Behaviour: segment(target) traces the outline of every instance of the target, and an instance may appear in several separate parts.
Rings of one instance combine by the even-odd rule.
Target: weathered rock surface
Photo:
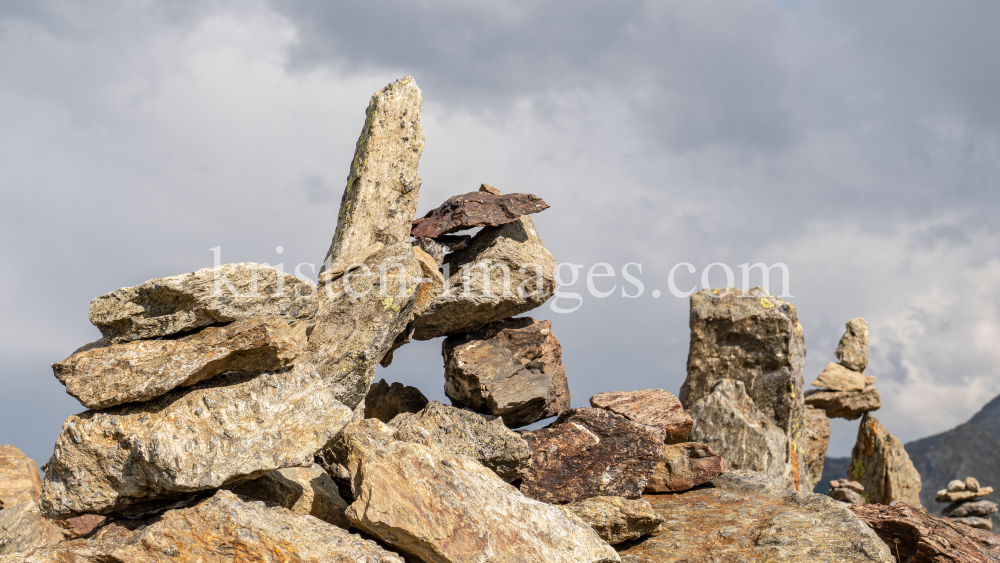
[[[966,501],[981,497],[987,496],[993,492],[993,487],[984,487],[977,491],[959,491],[953,492],[943,491],[939,491],[934,499],[938,502],[946,503],[952,503]]]
[[[843,418],[849,420],[855,420],[866,413],[877,410],[881,407],[880,396],[875,387],[868,385],[861,391],[836,391],[810,390],[805,393],[805,403],[809,406],[824,410],[829,418]]]
[[[806,466],[804,491],[809,492],[822,480],[824,462],[828,449],[830,434],[830,425],[829,420],[824,411],[807,405],[805,412],[805,428]]]
[[[862,372],[867,366],[869,358],[868,339],[869,334],[867,322],[862,318],[855,318],[847,323],[845,333],[842,337],[835,352],[836,356],[844,366],[851,370]]]
[[[313,455],[324,446],[351,420],[351,410],[337,401],[335,391],[309,364],[297,364],[294,369],[262,374],[234,372],[183,390],[175,390],[148,403],[133,403],[98,412],[88,411],[68,418],[57,440],[54,453],[47,466],[42,489],[41,507],[47,515],[63,518],[85,513],[112,514],[137,510],[150,501],[173,498],[196,491],[216,488],[282,468],[311,465]]]
[[[729,469],[743,469],[763,473],[782,486],[795,486],[797,474],[789,469],[789,465],[786,461],[788,454],[788,439],[784,432],[765,415],[758,410],[746,392],[743,381],[721,380],[711,393],[692,404],[689,411],[694,421],[691,437],[692,441],[710,445],[712,449],[724,458]]]
[[[866,376],[860,372],[851,370],[840,364],[834,363],[828,363],[821,374],[811,384],[816,387],[828,389],[834,391],[860,391],[864,389],[866,385]]]
[[[828,497],[792,491],[774,484],[762,475],[746,471],[732,471],[714,480],[713,486],[675,494],[646,496],[654,510],[665,519],[662,530],[636,542],[618,546],[623,563],[678,563],[713,562],[768,563],[778,561],[793,563],[859,563],[864,562],[897,563],[889,549],[869,528],[842,505]]]
[[[440,336],[473,332],[488,324],[529,311],[540,306],[555,293],[555,260],[543,244],[529,216],[524,216],[515,221],[496,227],[487,227],[478,232],[466,249],[447,254],[444,263],[446,283],[444,293],[435,299],[428,310],[415,319],[415,339],[425,340]]]
[[[600,496],[565,505],[565,509],[574,513],[595,530],[602,539],[612,545],[636,539],[659,530],[663,520],[652,508],[647,501],[640,499],[629,499],[613,496]]]
[[[308,282],[274,268],[254,263],[236,263],[207,268],[191,273],[151,280],[137,286],[122,288],[96,298],[90,304],[89,316],[92,323],[100,329],[104,339],[111,343],[150,339],[195,330],[203,327],[258,317],[280,316],[289,320],[310,319],[316,312],[314,289]]]
[[[364,400],[364,418],[376,418],[385,423],[390,422],[393,418],[402,413],[415,413],[420,411],[428,405],[428,400],[419,389],[396,382],[390,386],[384,378],[373,384]]]
[[[997,503],[987,500],[979,500],[977,501],[969,501],[951,504],[942,511],[942,515],[946,517],[988,516],[998,511],[998,507]]]
[[[324,268],[377,242],[387,246],[409,240],[411,226],[416,210],[421,180],[416,170],[424,147],[424,137],[421,118],[422,94],[413,77],[407,76],[390,84],[373,94],[366,112],[366,120],[359,138],[342,199],[336,231],[330,248],[324,261]]]
[[[896,502],[889,506],[878,504],[852,505],[848,508],[869,525],[892,550],[898,561],[920,563],[1000,563],[1000,543],[996,535],[967,527],[933,515],[923,508],[903,502]]]
[[[680,403],[676,396],[662,389],[649,389],[640,391],[616,392],[607,392],[599,393],[590,398],[591,406],[614,412],[639,423],[662,428],[665,432],[665,444],[677,444],[687,442],[694,422]]]
[[[403,413],[392,419],[388,426],[398,429],[394,437],[398,440],[423,444],[451,454],[467,456],[477,460],[505,481],[510,482],[523,477],[531,465],[531,449],[524,438],[507,428],[499,417],[484,415],[444,405],[435,401],[428,404],[424,409],[414,414]]]
[[[838,488],[830,490],[828,496],[836,500],[850,504],[864,504],[867,502],[860,492],[846,488]]]
[[[444,287],[444,278],[437,265],[434,258],[418,246],[413,246],[413,250],[421,268],[422,280],[421,289],[413,310],[414,315],[420,315],[427,311],[433,301],[443,293]]]
[[[975,478],[970,476],[965,479],[964,484],[965,490],[976,492],[980,489],[980,482]]]
[[[993,526],[992,521],[990,518],[971,516],[966,517],[951,517],[950,519],[955,522],[974,528],[991,531]]]
[[[441,236],[463,230],[480,227],[494,227],[515,221],[522,216],[540,212],[550,207],[540,198],[530,194],[518,194],[497,195],[481,191],[477,191],[451,197],[440,206],[430,211],[424,217],[413,220],[411,235],[415,237],[436,239]]]
[[[660,493],[685,491],[710,481],[727,471],[726,461],[714,452],[710,447],[704,444],[690,442],[665,446],[662,460],[657,465],[645,488],[645,493]]]
[[[187,561],[205,563],[245,561],[340,563],[404,563],[403,558],[378,546],[375,542],[363,539],[344,530],[312,517],[258,501],[243,500],[231,492],[223,490],[206,499],[191,502],[190,506],[171,510],[157,516],[140,520],[122,520],[108,524],[98,533],[88,538],[65,542],[52,547],[0,559],[1,563],[103,563],[114,562],[147,563],[166,561]]]
[[[36,463],[25,455],[16,447],[12,445],[0,445],[0,508],[13,506],[29,501],[38,501],[40,496],[41,481],[40,476]]]
[[[638,498],[645,489],[663,455],[663,433],[661,429],[636,423],[622,416],[602,409],[581,408],[564,412],[551,427],[521,433],[532,449],[532,464],[520,487],[521,491],[528,496],[550,503],[568,503],[598,496],[621,496],[627,498]]]
[[[54,544],[64,539],[64,531],[42,515],[37,505],[40,494],[40,476],[35,462],[26,456],[17,448],[11,445],[0,445],[0,556]]]
[[[852,460],[848,472],[851,477],[862,484],[865,488],[869,502],[887,505],[894,501],[899,500],[919,507],[919,495],[921,487],[921,478],[909,458],[901,442],[894,436],[888,433],[882,424],[870,414],[865,414],[861,421],[857,440],[852,452]]]
[[[90,409],[100,409],[135,401],[147,401],[178,387],[189,386],[229,371],[272,371],[289,365],[306,345],[306,322],[297,322],[291,326],[281,317],[244,319],[221,327],[210,327],[180,339],[137,341],[89,348],[52,365],[56,378],[66,386],[67,392]]]
[[[687,367],[688,373],[679,396],[681,402],[690,412],[697,428],[700,420],[693,410],[694,404],[712,393],[720,381],[731,380],[742,382],[745,390],[757,412],[777,426],[785,436],[783,453],[777,458],[769,458],[769,463],[782,463],[781,476],[777,474],[777,465],[766,472],[787,486],[797,488],[805,484],[806,454],[804,435],[803,371],[806,351],[803,330],[792,305],[769,295],[759,287],[746,291],[734,288],[728,292],[717,290],[704,290],[692,295],[690,316],[691,338]],[[762,464],[751,467],[736,462],[732,457],[733,451],[725,446],[726,436],[732,431],[709,435],[692,436],[690,440],[709,444],[724,457],[732,468],[761,470]]]
[[[443,235],[436,239],[426,238],[417,238],[414,245],[418,246],[434,259],[435,263],[440,267],[444,263],[444,258],[448,253],[462,250],[468,247],[472,240],[472,235]]]
[[[352,425],[345,429],[343,439],[357,500],[345,511],[354,526],[423,561],[438,563],[541,561],[574,563],[619,561],[617,554],[582,520],[558,507],[527,498],[472,458],[448,453],[420,444],[392,440],[392,431],[373,418]]]
[[[551,322],[522,317],[493,323],[473,333],[448,337],[443,344],[443,354],[445,362],[445,392],[455,406],[502,417],[508,427],[516,428],[556,415],[570,407],[570,395],[564,367],[561,361],[561,346],[551,331]]]
[[[346,528],[351,525],[344,515],[347,504],[340,496],[336,485],[328,474],[317,463],[307,467],[291,467],[273,471],[255,479],[242,482],[229,489],[240,495],[277,504],[294,512],[313,516],[331,524]]]

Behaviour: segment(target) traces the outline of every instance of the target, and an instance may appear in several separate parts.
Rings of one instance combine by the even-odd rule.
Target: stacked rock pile
[[[835,353],[840,362],[828,364],[812,385],[820,389],[805,391],[805,401],[808,406],[823,410],[829,418],[843,418],[849,420],[855,420],[863,414],[881,408],[880,397],[874,386],[875,377],[863,374],[869,359],[867,322],[861,318],[855,318],[847,323],[847,329],[840,341]]]
[[[971,476],[963,480],[954,480],[948,483],[947,488],[937,492],[935,500],[942,503],[951,503],[942,511],[942,515],[954,521],[976,528],[987,530],[992,530],[993,524],[990,515],[998,511],[997,503],[982,498],[994,492],[992,487],[981,487],[977,479]]]
[[[865,488],[860,482],[843,479],[830,481],[830,489],[828,496],[838,501],[848,504],[864,504],[867,502],[864,496]]]

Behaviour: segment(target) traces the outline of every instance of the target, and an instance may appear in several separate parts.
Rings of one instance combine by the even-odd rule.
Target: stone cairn
[[[991,531],[993,526],[990,516],[998,511],[997,503],[982,498],[994,492],[992,487],[982,487],[976,478],[970,476],[963,480],[953,480],[949,482],[946,489],[938,491],[935,498],[938,503],[951,503],[941,511],[943,516],[971,527]]]
[[[846,504],[864,504],[867,502],[864,496],[865,488],[860,482],[843,479],[830,481],[830,489],[828,496],[836,500]]]

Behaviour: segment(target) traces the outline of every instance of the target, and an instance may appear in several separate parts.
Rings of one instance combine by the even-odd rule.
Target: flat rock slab
[[[413,237],[434,239],[441,236],[463,230],[480,227],[493,227],[513,222],[522,216],[540,212],[550,207],[540,198],[534,195],[516,193],[501,195],[478,191],[451,197],[440,206],[430,211],[423,217],[413,221],[411,233]]]
[[[476,234],[467,248],[448,254],[444,260],[445,283],[444,292],[433,300],[428,310],[415,319],[415,340],[426,340],[440,336],[473,332],[488,324],[521,314],[541,306],[555,293],[555,260],[543,244],[529,216],[524,216],[514,221],[497,227],[486,227]]]
[[[895,436],[891,435],[877,419],[869,414],[865,414],[860,423],[857,440],[852,452],[852,459],[848,471],[849,476],[863,485],[868,502],[887,505],[898,500],[914,505],[919,506],[919,495],[921,487],[921,478],[911,461],[903,445]]]
[[[864,318],[855,318],[847,323],[845,332],[841,339],[835,352],[836,357],[849,369],[859,372],[863,372],[869,362],[869,355],[868,340],[869,336],[868,325]]]
[[[235,561],[273,561],[331,563],[404,563],[404,559],[370,541],[312,517],[258,501],[244,500],[231,492],[223,490],[206,499],[142,520],[123,520],[107,524],[96,534],[88,538],[64,542],[53,547],[1,558],[1,563],[105,563],[111,561],[135,563],[150,563],[166,561],[196,561],[202,563],[229,563]]]
[[[850,505],[849,509],[871,527],[886,544],[892,546],[892,551],[899,561],[919,563],[1000,563],[1000,537],[991,533],[971,528],[931,514],[924,508],[897,501],[890,506],[878,504]]]
[[[679,444],[665,445],[663,454],[663,458],[657,465],[645,488],[645,494],[685,491],[713,480],[728,470],[725,460],[705,444],[689,442]]]
[[[129,402],[146,401],[162,395],[177,387],[189,386],[230,371],[262,371],[277,370],[290,364],[306,345],[306,322],[298,322],[291,326],[281,317],[243,319],[221,327],[210,327],[180,339],[138,341],[89,347],[52,366],[56,378],[66,386],[67,392],[90,409],[102,409]]]
[[[777,561],[793,563],[898,563],[889,549],[871,529],[839,503],[825,496],[796,492],[776,485],[762,475],[747,471],[732,471],[713,481],[713,486],[675,494],[649,495],[644,497],[665,521],[660,531],[640,540],[618,546],[623,563],[683,563],[706,562],[773,563]]]
[[[505,481],[510,482],[523,477],[531,465],[531,449],[525,439],[505,426],[499,417],[484,415],[448,406],[432,401],[423,409],[415,414],[403,413],[392,419],[389,426],[398,429],[394,439],[427,445],[455,455],[464,455],[477,460]]]
[[[990,531],[992,530],[993,526],[992,520],[987,517],[968,516],[966,517],[950,517],[949,519],[955,522],[974,528]]]
[[[557,563],[618,562],[618,555],[585,522],[560,508],[527,498],[473,458],[448,453],[420,444],[392,440],[392,431],[373,418],[348,426],[343,433],[356,499],[346,512],[353,525],[421,561],[440,563],[540,561]]]
[[[803,490],[810,492],[821,480],[830,437],[830,422],[824,411],[807,405],[805,412],[805,430],[804,434],[806,450],[806,468],[804,474],[805,485]]]
[[[935,500],[942,503],[953,503],[971,500],[992,494],[994,488],[990,487],[984,487],[976,491],[963,491],[949,492],[946,490],[938,491]]]
[[[202,269],[192,273],[151,280],[137,286],[122,288],[96,298],[90,304],[89,317],[91,322],[99,328],[105,340],[111,343],[157,338],[219,324],[259,317],[279,316],[291,320],[308,320],[316,313],[316,305],[313,287],[305,281],[271,267],[253,263],[236,263]]]
[[[582,408],[564,412],[551,427],[538,430],[520,432],[532,449],[532,467],[522,481],[521,491],[528,496],[551,503],[568,503],[598,496],[619,496],[627,498],[639,498],[663,455],[663,433],[661,429],[636,423],[620,415],[602,409]]]
[[[390,385],[383,378],[376,383],[372,385],[364,401],[364,418],[376,418],[388,424],[393,418],[402,413],[415,413],[420,411],[428,405],[428,400],[419,389],[396,382]]]
[[[589,399],[592,407],[609,410],[639,423],[659,427],[665,431],[665,444],[675,444],[687,442],[693,425],[693,421],[675,395],[661,389],[649,389],[638,391],[598,393]]]
[[[98,412],[90,411],[69,417],[57,439],[54,454],[47,466],[42,488],[41,507],[48,516],[63,518],[86,513],[108,514],[138,512],[151,501],[175,498],[197,491],[216,488],[287,467],[311,465],[314,454],[323,447],[351,420],[351,410],[340,403],[328,384],[308,363],[289,370],[262,374],[234,372],[184,390],[177,390],[147,403],[133,403]]]
[[[983,499],[984,500],[974,500],[951,504],[942,510],[942,515],[946,517],[988,516],[998,511],[998,506],[995,502]]]
[[[443,354],[445,361],[445,392],[455,406],[501,417],[508,427],[516,428],[556,415],[570,407],[570,394],[564,367],[561,361],[561,346],[551,331],[551,322],[522,317],[493,323],[474,333],[449,337],[443,343]]]
[[[864,389],[866,385],[866,376],[860,372],[852,370],[838,363],[828,363],[821,374],[811,384],[816,387],[827,389],[834,391],[860,391]]]
[[[868,385],[861,391],[838,391],[808,390],[805,395],[805,403],[809,406],[824,410],[829,418],[843,418],[849,420],[855,420],[866,413],[878,410],[881,406],[880,395],[873,385]]]
[[[564,507],[578,516],[595,530],[602,539],[612,545],[636,539],[659,530],[663,520],[652,508],[647,501],[640,499],[628,499],[612,496],[600,496],[569,504]]]
[[[236,494],[276,504],[297,513],[310,515],[326,522],[347,529],[350,524],[344,514],[347,504],[339,494],[337,486],[329,475],[317,463],[307,467],[292,467],[273,471],[255,479],[240,483],[230,488]]]

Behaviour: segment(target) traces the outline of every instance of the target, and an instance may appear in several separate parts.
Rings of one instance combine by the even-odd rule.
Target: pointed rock
[[[835,354],[844,366],[854,371],[861,372],[867,367],[869,358],[868,339],[869,335],[867,322],[862,318],[855,318],[847,323],[846,330],[837,347]]]
[[[594,529],[603,540],[613,545],[636,539],[659,530],[665,519],[655,512],[647,501],[640,499],[629,499],[613,496],[600,496],[565,505],[566,509],[574,513]]]
[[[518,194],[497,195],[486,192],[478,191],[451,197],[437,208],[428,212],[425,217],[414,220],[411,234],[415,237],[437,238],[441,236],[463,230],[480,227],[494,227],[512,222],[525,215],[541,212],[550,206],[540,198],[530,194]]]
[[[685,443],[689,437],[694,422],[674,395],[662,389],[649,389],[640,391],[618,392],[603,392],[591,397],[590,402],[592,407],[605,409],[622,415],[638,423],[662,428],[665,433],[665,444]]]
[[[865,414],[860,423],[857,441],[852,451],[851,465],[848,470],[849,476],[862,484],[865,488],[869,502],[887,505],[898,500],[919,507],[919,495],[921,487],[921,479],[900,441],[894,436],[888,433],[885,428],[876,418],[869,414]]]
[[[391,386],[383,379],[372,385],[364,401],[364,418],[376,418],[387,424],[400,413],[415,413],[421,411],[429,402],[420,390],[411,386],[405,386],[401,383],[395,381]]]

